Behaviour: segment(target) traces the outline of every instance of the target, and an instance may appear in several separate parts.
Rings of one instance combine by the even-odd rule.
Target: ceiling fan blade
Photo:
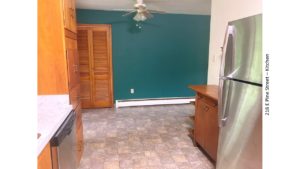
[[[148,9],[148,11],[152,13],[156,13],[165,14],[166,12],[165,11],[153,10]]]
[[[121,16],[126,16],[131,14],[132,13],[136,12],[136,10],[132,10],[132,11],[126,13]]]
[[[150,4],[159,3],[164,3],[162,4],[167,3],[168,3],[172,0],[144,0],[145,3],[152,3]]]
[[[134,10],[135,9],[127,9],[123,8],[125,9],[119,8],[115,9],[111,9],[114,11],[126,11],[130,12]]]
[[[148,18],[153,18],[153,16],[148,10],[144,10],[146,11],[143,11],[143,14]]]

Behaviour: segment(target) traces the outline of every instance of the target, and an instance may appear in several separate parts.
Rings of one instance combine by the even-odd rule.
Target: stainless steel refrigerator
[[[224,42],[221,66],[220,70],[219,93],[219,123],[220,129],[218,149],[216,169],[258,169],[262,168],[262,15],[253,16],[230,22],[228,24]]]

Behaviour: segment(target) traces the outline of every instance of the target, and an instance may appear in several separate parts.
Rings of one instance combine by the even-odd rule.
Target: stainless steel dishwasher
[[[55,134],[51,140],[51,146],[57,147],[57,152],[59,169],[76,169],[76,120],[76,116],[74,110],[72,110],[58,130]]]

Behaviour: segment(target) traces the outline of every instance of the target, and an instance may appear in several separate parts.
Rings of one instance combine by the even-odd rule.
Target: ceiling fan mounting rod
[[[143,1],[144,0],[137,0],[137,4],[144,4]]]
[[[136,9],[141,8],[146,8],[146,4],[134,4],[134,6]]]

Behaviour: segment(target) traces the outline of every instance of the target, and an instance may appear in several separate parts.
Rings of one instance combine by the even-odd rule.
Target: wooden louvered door
[[[78,25],[78,44],[80,67],[80,72],[81,94],[82,108],[110,107],[114,106],[113,105],[113,100],[112,77],[112,70],[111,37],[111,25]]]
[[[91,84],[91,79],[92,81],[90,74],[91,74],[90,69],[90,55],[88,39],[88,30],[84,30],[78,29],[77,33],[77,37],[78,51],[79,57],[80,77],[80,95],[82,108],[85,108],[92,107]]]

